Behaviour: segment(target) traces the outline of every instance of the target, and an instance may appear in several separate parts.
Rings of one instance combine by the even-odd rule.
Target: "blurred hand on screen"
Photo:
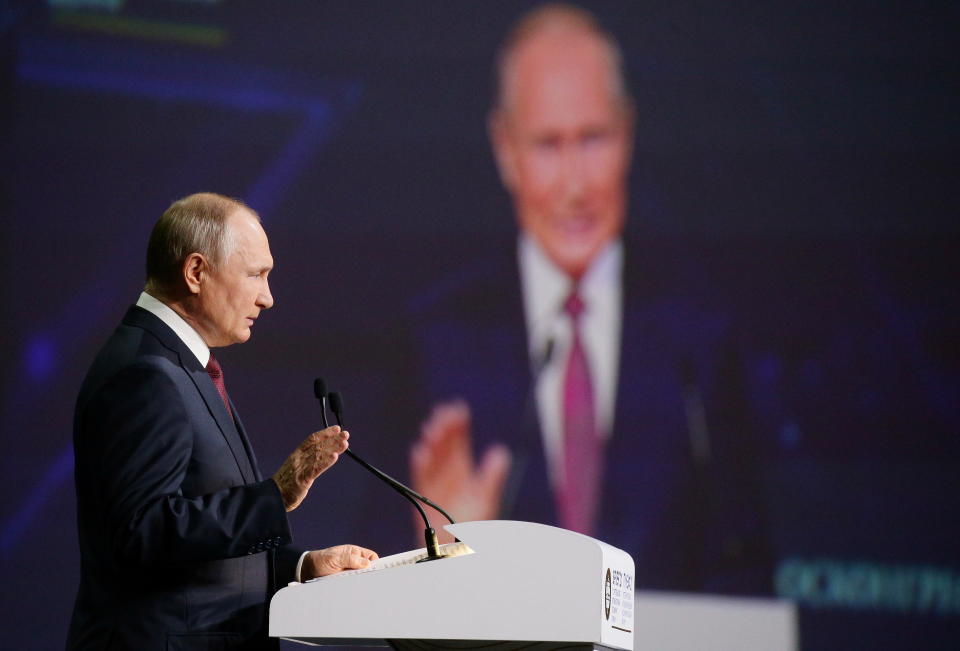
[[[486,451],[478,465],[475,461],[472,450],[469,406],[463,401],[436,404],[421,428],[421,436],[411,449],[410,459],[413,488],[445,509],[458,521],[468,521],[494,519],[498,516],[502,493],[511,464],[511,454],[504,445],[495,445]],[[441,529],[446,520],[432,509],[427,508],[428,516],[441,542],[451,542],[453,537]],[[422,530],[422,519],[416,514],[416,531]]]
[[[377,553],[371,550],[354,545],[341,545],[329,548],[310,551],[306,556],[301,567],[300,580],[305,581],[321,576],[325,576],[346,570],[363,569],[369,566],[371,562],[378,559]]]

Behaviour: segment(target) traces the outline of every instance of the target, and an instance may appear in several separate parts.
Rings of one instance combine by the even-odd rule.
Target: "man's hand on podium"
[[[303,561],[300,573],[300,580],[305,581],[315,578],[332,574],[345,570],[364,569],[379,558],[377,553],[371,550],[354,545],[347,544],[308,552]]]

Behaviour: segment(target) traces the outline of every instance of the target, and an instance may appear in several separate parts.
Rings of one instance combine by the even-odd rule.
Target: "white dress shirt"
[[[159,300],[143,291],[137,301],[136,305],[150,312],[156,316],[174,331],[174,332],[195,356],[204,369],[209,361],[210,350],[196,330],[171,308]]]
[[[540,370],[535,389],[538,413],[551,481],[555,489],[563,482],[562,400],[563,377],[572,341],[572,321],[564,310],[564,304],[573,287],[572,279],[552,263],[541,247],[529,236],[522,234],[517,245],[529,352],[532,368]],[[623,244],[618,239],[604,248],[579,281],[578,293],[586,306],[580,318],[582,343],[589,367],[596,411],[596,419],[603,437],[610,437],[614,417],[621,337]],[[553,348],[548,360],[543,361],[548,348]]]

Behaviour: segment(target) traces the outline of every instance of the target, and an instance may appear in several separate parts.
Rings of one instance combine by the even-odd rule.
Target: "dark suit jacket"
[[[704,301],[677,288],[682,275],[668,251],[639,250],[626,244],[622,338],[615,420],[606,452],[606,468],[596,537],[630,552],[636,561],[638,588],[763,594],[769,590],[766,553],[752,438],[735,376],[736,354],[729,336],[731,321]],[[504,245],[502,255],[480,261],[440,280],[416,299],[412,317],[419,357],[422,410],[436,400],[463,397],[471,406],[475,445],[478,455],[492,442],[505,442],[514,453],[514,466],[501,517],[556,524],[557,520],[531,387],[532,381],[514,243]],[[709,459],[696,458],[691,447],[690,399],[705,407],[711,451]]]
[[[254,649],[276,647],[266,636],[266,607],[276,585],[292,579],[298,552],[287,546],[292,540],[283,502],[274,481],[262,479],[242,424],[230,416],[204,368],[171,329],[151,313],[134,305],[98,355],[81,388],[75,412],[74,439],[81,577],[67,644],[70,649]]]

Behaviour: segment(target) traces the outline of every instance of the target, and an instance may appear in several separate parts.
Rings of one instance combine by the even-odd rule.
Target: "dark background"
[[[142,287],[144,246],[153,223],[172,200],[201,189],[242,197],[262,215],[277,263],[271,279],[277,307],[258,321],[252,342],[219,355],[265,472],[271,472],[302,437],[319,425],[311,380],[320,374],[345,394],[354,446],[394,475],[406,477],[406,450],[417,429],[388,410],[397,380],[389,371],[409,354],[393,336],[417,291],[463,258],[513,233],[510,204],[497,179],[485,132],[494,49],[527,2],[90,2],[0,2],[2,118],[2,439],[0,443],[0,613],[5,648],[58,648],[63,644],[78,575],[70,434],[74,398],[87,364]],[[746,391],[762,442],[758,453],[773,562],[770,593],[799,600],[802,648],[956,648],[960,635],[960,311],[956,308],[958,221],[958,2],[602,2],[589,5],[620,40],[639,112],[628,230],[658,248],[691,257],[699,286],[736,315],[748,376]],[[315,547],[353,540],[391,554],[417,545],[406,508],[355,468],[341,463],[324,476],[292,519],[298,543]]]

